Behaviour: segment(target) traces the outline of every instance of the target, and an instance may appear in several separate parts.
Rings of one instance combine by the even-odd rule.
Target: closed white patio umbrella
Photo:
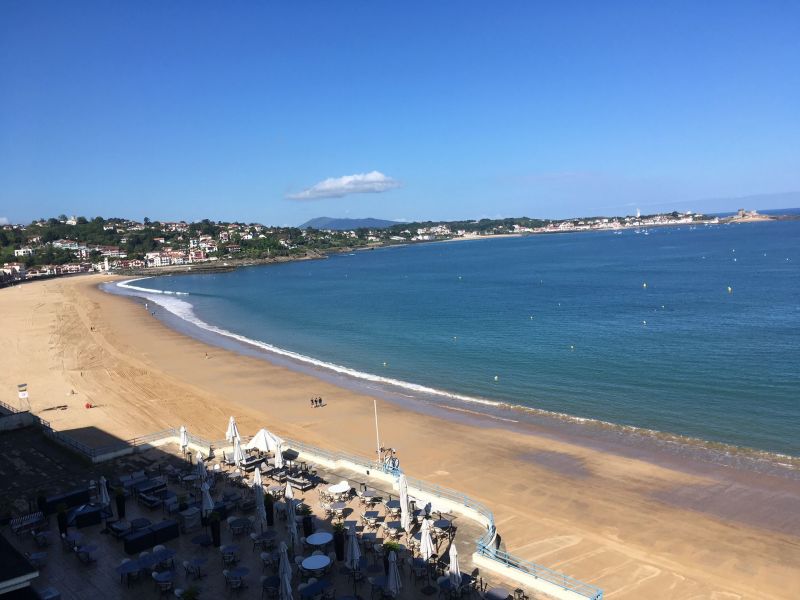
[[[279,567],[278,572],[280,580],[280,600],[292,600],[292,585],[291,587],[292,572],[288,557],[286,543],[282,541],[279,547]]]
[[[401,515],[401,520],[400,518],[401,526],[405,532],[410,532],[411,518],[409,507],[407,483],[405,475],[401,474],[398,482],[399,488]]]
[[[240,467],[241,463],[244,461],[244,457],[239,437],[234,437],[234,452],[233,456],[234,462],[237,467]]]
[[[207,475],[205,464],[202,453],[198,449],[197,455],[196,468],[197,474],[200,480],[205,482]]]
[[[390,551],[388,558],[389,568],[386,586],[386,591],[392,596],[396,598],[399,594],[402,586],[397,562],[396,554],[394,551]]]
[[[287,501],[287,504],[292,500],[294,499],[294,495],[292,487],[289,481],[287,480],[284,491],[284,496]]]
[[[256,467],[254,471],[253,480],[253,488],[255,497],[256,509],[261,525],[263,531],[263,526],[267,519],[266,510],[264,503],[264,492],[260,468]]]
[[[240,437],[237,425],[234,417],[232,415],[229,420],[228,426],[226,432],[226,440],[229,442],[233,442],[233,440]]]
[[[358,570],[361,554],[355,531],[355,527],[352,523],[348,529],[347,548],[346,546],[345,562],[346,566],[352,570]]]
[[[420,553],[423,559],[427,561],[435,552],[435,548],[431,536],[432,522],[428,519],[424,519],[421,526]]]
[[[275,456],[274,463],[276,468],[279,469],[283,468],[284,464],[282,453],[282,445],[279,444],[274,451]]]
[[[188,438],[188,433],[185,426],[181,425],[179,432],[180,446],[184,454],[189,443]]]
[[[210,490],[209,486],[207,482],[203,482],[201,485],[201,498],[202,502],[201,507],[201,516],[206,517],[214,510],[214,502],[210,494]]]
[[[355,525],[352,523],[348,529],[347,543],[345,551],[345,565],[354,572],[359,571],[361,554],[355,531]],[[358,581],[354,573],[353,576],[353,595],[357,596],[357,585]]]
[[[99,479],[99,499],[101,506],[106,507],[110,506],[110,498],[108,493],[106,477],[102,476]]]
[[[461,584],[461,575],[458,560],[458,555],[454,539],[451,543],[449,553],[449,577],[451,585],[453,589],[458,589]]]
[[[298,544],[299,538],[297,527],[295,507],[293,500],[287,500],[287,528],[292,549],[294,551]]]

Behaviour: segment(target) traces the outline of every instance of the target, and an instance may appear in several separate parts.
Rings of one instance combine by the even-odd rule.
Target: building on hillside
[[[194,249],[189,251],[188,256],[189,263],[205,261],[207,258],[206,252],[200,249]]]
[[[17,257],[21,257],[30,256],[34,254],[34,250],[32,248],[28,247],[22,247],[22,248],[14,250],[14,256]]]
[[[22,263],[4,263],[2,269],[3,273],[12,279],[21,280],[26,278],[26,266]]]

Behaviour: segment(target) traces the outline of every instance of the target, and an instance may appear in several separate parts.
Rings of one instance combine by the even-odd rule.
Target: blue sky
[[[800,3],[795,1],[621,2],[200,2],[38,2],[6,0],[0,4],[0,218],[18,222],[61,213],[160,219],[220,219],[296,225],[314,216],[383,217],[393,219],[449,219],[523,215],[557,217],[678,209],[711,211],[738,208],[736,201],[711,199],[800,191]]]

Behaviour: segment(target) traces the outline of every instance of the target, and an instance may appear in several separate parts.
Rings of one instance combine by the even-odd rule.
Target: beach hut
[[[234,417],[232,415],[229,420],[228,426],[226,432],[226,439],[228,442],[232,442],[240,437],[237,425]]]

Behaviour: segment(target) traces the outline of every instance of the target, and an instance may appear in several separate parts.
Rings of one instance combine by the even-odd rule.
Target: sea
[[[159,316],[205,341],[248,349],[281,364],[347,381],[352,387],[413,400],[513,422],[536,418],[648,435],[657,438],[794,461],[800,451],[800,220],[721,225],[662,227],[638,230],[565,233],[406,245],[333,255],[325,259],[256,266],[218,274],[193,274],[133,280],[114,285],[113,292],[138,296]]]

